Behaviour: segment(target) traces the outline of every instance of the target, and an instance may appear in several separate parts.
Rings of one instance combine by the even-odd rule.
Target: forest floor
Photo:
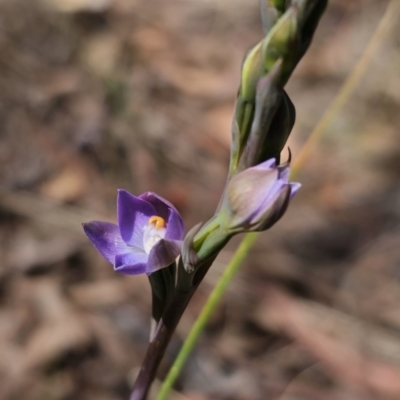
[[[146,348],[150,326],[150,291],[146,276],[120,276],[102,259],[83,234],[81,223],[96,219],[115,221],[116,189],[124,188],[135,194],[152,190],[174,203],[183,216],[187,230],[212,216],[224,184],[229,158],[231,120],[243,54],[263,36],[256,0],[56,0],[1,0],[0,11],[0,400],[127,400]],[[400,24],[390,29],[360,84],[339,113],[297,179],[304,185],[282,220],[260,238],[215,313],[169,399],[174,400],[359,400],[400,398]],[[289,142],[294,157],[360,57],[386,8],[387,0],[332,0],[309,51],[286,87],[297,109],[297,122]],[[160,369],[156,389],[171,364],[198,313],[240,240],[235,238],[220,255],[186,311]]]

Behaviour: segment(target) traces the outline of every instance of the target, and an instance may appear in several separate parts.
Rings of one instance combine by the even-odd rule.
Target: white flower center
[[[146,253],[149,254],[151,250],[159,241],[165,237],[166,231],[166,226],[165,222],[162,218],[157,216],[154,216],[149,219],[148,224],[144,227],[143,238],[143,247]]]

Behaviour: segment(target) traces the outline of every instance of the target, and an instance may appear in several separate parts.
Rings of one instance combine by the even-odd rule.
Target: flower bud
[[[276,22],[266,37],[252,48],[245,57],[242,67],[240,94],[244,102],[254,102],[258,80],[268,73],[272,68],[278,59],[282,58],[287,70],[292,66],[292,60],[295,59],[297,54],[296,47],[298,40],[298,34],[297,13],[295,8],[289,8]]]
[[[282,88],[293,69],[297,61],[298,47],[298,35],[297,12],[295,8],[290,7],[274,24],[267,36],[250,50],[246,56],[242,65],[241,84],[237,98],[235,109],[235,114],[232,127],[232,142],[230,172],[231,177],[235,173],[250,136],[255,136],[250,133],[253,129],[253,121],[257,112],[256,106],[260,96],[259,92],[260,80],[274,70],[274,85]],[[275,87],[266,82],[263,89],[263,104],[257,107],[269,107],[268,114],[268,121],[271,122],[278,107],[281,107],[281,114],[285,112],[284,106],[279,105],[281,100],[274,95]],[[265,11],[272,18],[270,7],[275,7],[275,11],[284,11],[284,1],[276,0],[262,0]],[[277,150],[276,142],[283,146],[288,136],[286,130],[281,139],[277,138],[274,148],[267,152],[278,159],[280,150]],[[249,167],[265,160],[258,158],[253,162],[245,164]],[[282,94],[282,89],[278,90]]]
[[[242,152],[238,168],[238,172],[258,164],[259,164],[259,155],[263,146],[267,142],[268,132],[276,112],[279,106],[283,95],[283,91],[278,84],[281,62],[279,62],[268,75],[260,79],[257,86],[255,109],[250,132],[246,141],[242,148]],[[261,161],[267,161],[265,159]]]
[[[297,59],[299,37],[297,17],[297,12],[295,8],[289,8],[276,23],[268,35],[262,43],[262,49],[263,71],[266,72],[270,71],[279,58],[283,59],[283,65],[281,81],[282,85],[284,84],[293,70]]]
[[[233,141],[232,148],[230,171],[230,176],[247,168],[260,164],[269,159],[274,158],[279,162],[281,152],[286,142],[295,121],[295,109],[286,92],[280,87],[278,82],[282,63],[280,59],[271,71],[264,77],[259,80],[257,87],[255,109],[249,134],[245,142],[238,146],[237,142]],[[232,129],[238,129],[237,125]],[[234,134],[239,135],[233,130]]]
[[[295,108],[292,102],[286,92],[282,89],[282,97],[275,113],[273,119],[265,136],[263,143],[260,147],[260,151],[256,160],[252,165],[257,165],[269,159],[274,158],[279,165],[280,159],[280,154],[286,143],[295,122],[296,112]],[[257,129],[254,125],[255,121],[253,123],[254,129]],[[262,128],[261,124],[258,129]]]
[[[268,229],[280,219],[286,210],[290,200],[300,187],[299,183],[289,183],[289,166],[276,166],[274,158],[256,166],[248,169],[235,176],[228,182],[219,214],[221,227],[232,234],[241,232],[252,231],[260,231]]]

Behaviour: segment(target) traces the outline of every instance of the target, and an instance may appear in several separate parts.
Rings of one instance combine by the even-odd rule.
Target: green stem
[[[205,224],[196,235],[194,239],[193,244],[195,250],[198,251],[201,246],[207,237],[214,231],[218,228],[220,224],[218,219],[215,216]]]
[[[208,298],[205,305],[193,326],[183,345],[158,394],[155,400],[165,400],[172,386],[182,369],[211,315],[225,292],[227,287],[257,238],[259,233],[248,233],[243,240],[234,254],[231,260],[220,279]]]

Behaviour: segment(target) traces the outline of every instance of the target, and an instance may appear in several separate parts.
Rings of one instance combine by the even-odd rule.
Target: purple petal
[[[148,259],[148,255],[144,253],[140,252],[128,252],[130,253],[120,254],[115,257],[115,263],[114,267],[115,271],[124,274],[130,275],[134,275],[141,274],[146,272],[146,267]]]
[[[180,253],[183,243],[183,242],[175,240],[169,240],[161,239],[152,249],[150,252],[146,272],[148,275],[160,269],[168,266],[173,263]]]
[[[127,244],[143,249],[143,227],[148,224],[148,221],[151,216],[158,215],[154,207],[148,202],[138,197],[133,196],[128,192],[124,190],[119,190],[118,193],[117,205],[118,221],[121,237]]]
[[[265,207],[266,208],[271,207],[279,196],[282,191],[285,190],[288,185],[285,181],[279,179],[268,189],[270,190],[263,192],[264,198],[259,197],[260,212],[264,212]]]
[[[255,167],[252,168],[272,169],[275,168],[276,164],[275,158],[272,158],[268,160],[260,164],[259,164]]]
[[[294,182],[293,182],[289,183],[289,184],[291,188],[291,191],[290,198],[293,198],[294,196],[298,191],[302,185],[300,183]]]
[[[178,240],[182,239],[184,232],[184,228],[182,219],[179,213],[176,209],[170,202],[158,195],[152,192],[147,192],[139,196],[140,198],[152,204],[156,210],[157,214],[163,218],[167,222],[167,226],[165,238]]]
[[[263,215],[260,214],[258,224],[255,224],[253,228],[257,231],[262,231],[268,229],[272,226],[283,216],[286,211],[289,204],[290,198],[290,185],[286,183],[274,201],[272,206],[266,209]]]
[[[129,248],[123,240],[120,234],[119,227],[115,224],[99,221],[93,221],[82,225],[85,233],[96,248],[106,260],[113,264],[117,254],[125,253]]]
[[[171,208],[169,212],[169,216],[168,219],[166,232],[165,237],[167,239],[174,239],[179,240],[183,238],[184,232],[184,227],[182,219],[180,215],[176,209],[175,208]]]
[[[152,205],[156,211],[156,215],[160,216],[161,217],[166,221],[168,220],[169,213],[169,209],[174,207],[171,203],[156,194],[152,192],[145,192],[139,196],[140,199]]]

